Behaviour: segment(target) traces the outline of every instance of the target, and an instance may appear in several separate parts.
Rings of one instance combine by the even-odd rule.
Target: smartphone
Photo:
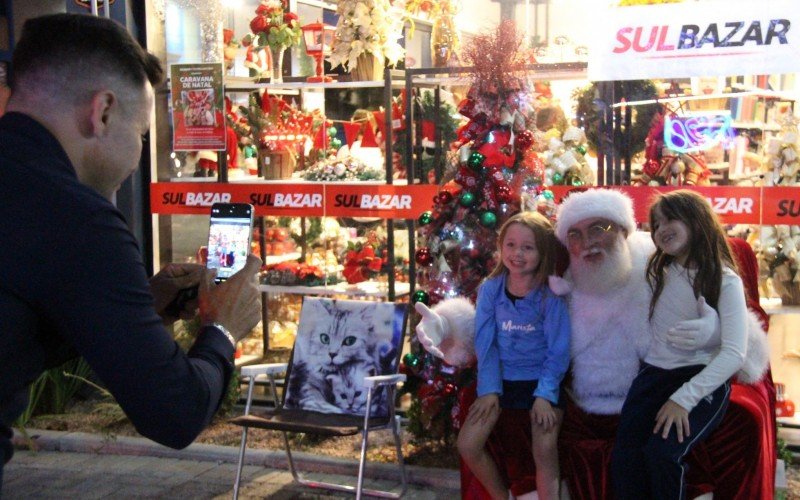
[[[217,269],[216,279],[217,283],[225,280],[244,267],[247,257],[250,252],[254,206],[243,203],[214,203],[211,208],[210,222],[209,229],[207,267],[211,269]]]

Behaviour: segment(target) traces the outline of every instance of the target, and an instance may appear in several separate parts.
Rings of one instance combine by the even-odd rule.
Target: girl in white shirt
[[[736,273],[736,266],[723,229],[707,200],[694,191],[678,190],[659,196],[650,208],[651,236],[657,248],[647,265],[647,278],[653,291],[649,315],[653,337],[652,344],[639,373],[633,382],[623,407],[612,457],[612,479],[616,499],[655,498],[684,499],[686,486],[684,458],[697,442],[708,436],[721,420],[727,407],[730,393],[730,379],[744,363],[746,343],[746,306],[742,281]],[[714,338],[706,345],[694,350],[682,349],[667,341],[666,332],[679,321],[697,318],[706,301],[720,316],[720,337]]]

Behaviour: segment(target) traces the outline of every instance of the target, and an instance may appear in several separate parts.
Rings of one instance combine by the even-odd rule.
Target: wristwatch
[[[235,339],[231,334],[224,326],[219,323],[213,322],[206,325],[214,328],[218,330],[225,335],[225,336],[232,345],[235,350],[237,341]]]

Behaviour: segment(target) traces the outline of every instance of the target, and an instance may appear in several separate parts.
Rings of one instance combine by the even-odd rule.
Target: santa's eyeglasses
[[[610,222],[598,222],[591,225],[586,229],[585,233],[577,229],[569,229],[566,236],[568,245],[573,245],[581,243],[584,241],[592,241],[600,238],[614,229],[615,225]]]

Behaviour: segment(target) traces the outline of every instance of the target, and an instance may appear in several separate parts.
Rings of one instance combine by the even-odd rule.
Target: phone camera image
[[[250,243],[252,220],[252,206],[247,204],[216,204],[212,207],[209,230],[207,267],[217,269],[216,281],[220,282],[228,278],[244,267],[250,248]]]

